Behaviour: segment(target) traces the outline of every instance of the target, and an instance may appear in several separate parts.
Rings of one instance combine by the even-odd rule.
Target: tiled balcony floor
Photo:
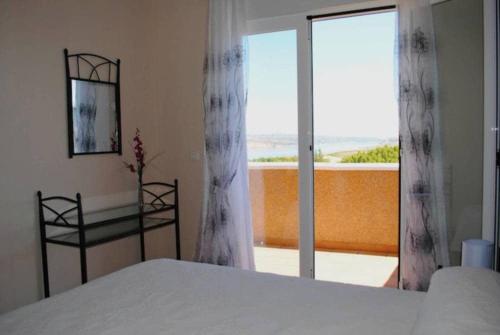
[[[360,285],[379,287],[397,287],[397,272],[398,258],[393,256],[384,256],[348,253],[321,251],[315,252],[316,272],[316,279],[320,280],[346,283]],[[284,275],[295,276],[299,276],[299,255],[298,250],[294,249],[274,248],[257,246],[254,248],[256,267],[257,271],[274,273]]]

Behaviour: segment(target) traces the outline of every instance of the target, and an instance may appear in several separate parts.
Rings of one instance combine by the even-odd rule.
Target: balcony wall
[[[398,164],[341,164],[322,163],[316,164],[315,177],[315,229],[316,249],[381,254],[398,254],[398,224],[399,212],[398,199],[399,189]],[[299,206],[298,201],[298,170],[296,164],[268,163],[249,163],[250,187],[255,243],[279,247],[298,248],[298,239]]]

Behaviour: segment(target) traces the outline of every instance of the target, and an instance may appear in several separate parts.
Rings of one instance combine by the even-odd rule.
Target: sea
[[[278,157],[289,156],[298,156],[298,139],[297,135],[247,135],[248,160],[260,158]],[[324,154],[329,154],[339,152],[345,152],[366,150],[385,145],[398,145],[398,138],[353,137],[315,136],[314,151],[320,150]]]

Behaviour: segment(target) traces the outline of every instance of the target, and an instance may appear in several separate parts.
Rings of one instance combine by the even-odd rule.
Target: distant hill
[[[384,146],[397,146],[398,142],[397,138],[374,138],[352,137],[315,136],[315,150],[316,161],[321,162],[340,162],[344,157],[349,156],[363,150],[369,150]],[[263,162],[296,162],[298,154],[298,139],[297,135],[282,135],[273,134],[269,135],[247,135],[248,158],[250,161]]]

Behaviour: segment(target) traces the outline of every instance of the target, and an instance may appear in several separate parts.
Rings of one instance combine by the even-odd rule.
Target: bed
[[[162,259],[141,263],[92,281],[82,286],[0,316],[0,334],[22,335],[39,334],[107,334],[209,334],[385,334],[411,334],[414,329],[428,293],[410,292],[387,288],[373,288],[273,275],[203,264]]]

